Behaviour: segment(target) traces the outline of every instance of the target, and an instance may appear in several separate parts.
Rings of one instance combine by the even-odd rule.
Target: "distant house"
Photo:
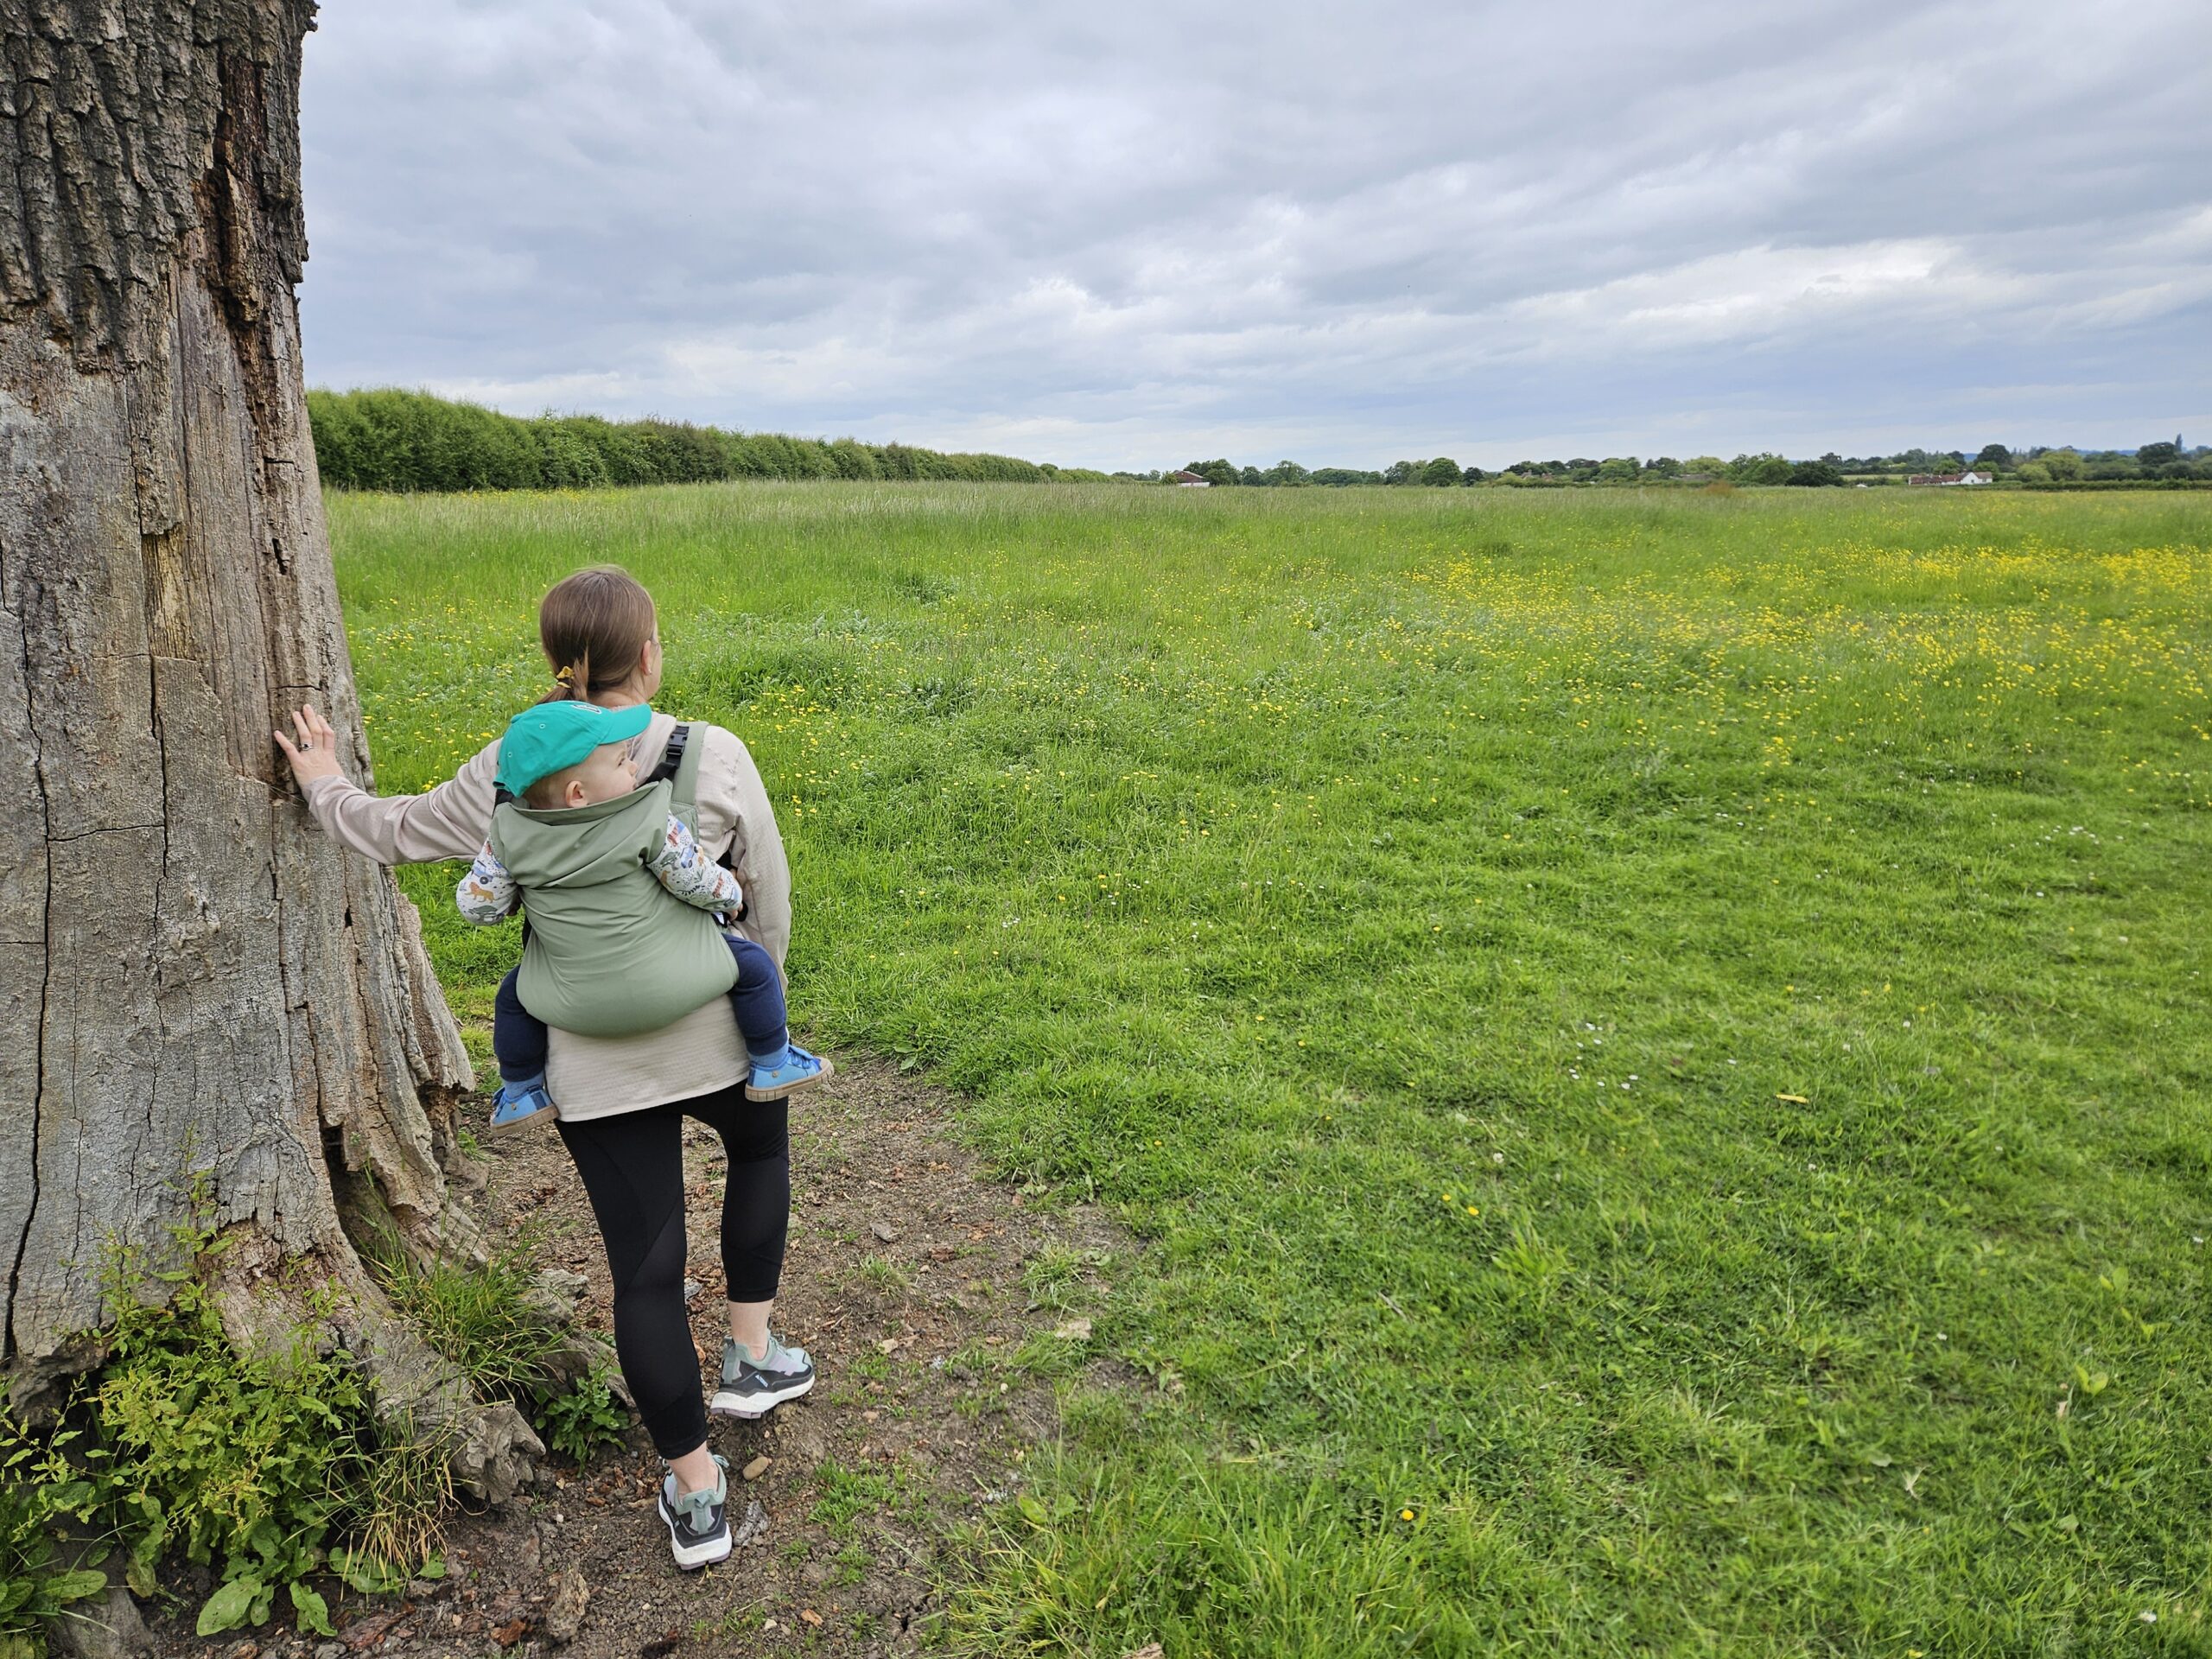
[[[1994,474],[1969,470],[1959,473],[1910,475],[1906,481],[1909,486],[1948,486],[1986,485],[1994,481]]]
[[[1195,473],[1186,470],[1180,470],[1168,475],[1170,481],[1181,487],[1210,487],[1210,480]]]

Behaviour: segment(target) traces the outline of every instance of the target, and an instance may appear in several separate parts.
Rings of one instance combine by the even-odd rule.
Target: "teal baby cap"
[[[496,775],[497,785],[518,796],[538,780],[579,763],[601,746],[636,737],[650,724],[654,712],[644,702],[614,709],[573,699],[539,703],[514,716],[502,738]]]

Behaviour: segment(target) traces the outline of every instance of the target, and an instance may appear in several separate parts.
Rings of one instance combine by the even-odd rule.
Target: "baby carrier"
[[[664,845],[667,819],[672,813],[696,834],[696,783],[699,753],[678,723],[649,780],[630,794],[578,808],[546,810],[530,808],[503,788],[497,795],[489,837],[494,852],[523,891],[526,924],[517,992],[528,1012],[550,1027],[589,1036],[623,1036],[658,1030],[733,988],[735,964],[712,914],[673,898],[645,866]]]

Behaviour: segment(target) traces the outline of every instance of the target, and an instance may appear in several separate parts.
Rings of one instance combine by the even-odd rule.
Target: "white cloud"
[[[1440,8],[1383,0],[1352,13],[1305,3],[1036,11],[982,0],[831,0],[809,8],[722,0],[391,0],[324,11],[304,90],[313,257],[304,295],[310,372],[324,382],[425,384],[512,406],[660,412],[744,426],[1015,448],[1071,463],[1156,465],[1198,453],[1366,464],[1439,450],[1494,464],[1534,450],[1853,447],[1923,422],[1904,442],[1963,442],[1999,407],[2013,438],[2125,442],[2202,415],[2212,372],[2212,212],[2195,157],[2212,136],[2212,13],[2192,0],[2148,0],[2108,15],[2057,6],[1799,3],[1779,16],[1721,5]]]

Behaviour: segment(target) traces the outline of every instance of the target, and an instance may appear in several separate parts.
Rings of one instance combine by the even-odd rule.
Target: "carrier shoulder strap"
[[[671,781],[671,809],[695,835],[697,830],[696,804],[696,779],[702,746],[690,743],[690,728],[687,722],[678,722],[672,730],[659,760],[646,782]]]
[[[671,809],[696,836],[698,831],[696,802],[696,776],[704,745],[690,744],[689,725],[680,722],[672,731],[660,760],[647,782],[672,781]],[[750,892],[737,914],[741,918],[750,913]],[[726,853],[721,861],[726,868],[730,866],[732,855]]]
[[[687,722],[677,722],[672,729],[657,763],[643,781],[647,784],[672,779],[676,775],[687,752],[690,728]]]

